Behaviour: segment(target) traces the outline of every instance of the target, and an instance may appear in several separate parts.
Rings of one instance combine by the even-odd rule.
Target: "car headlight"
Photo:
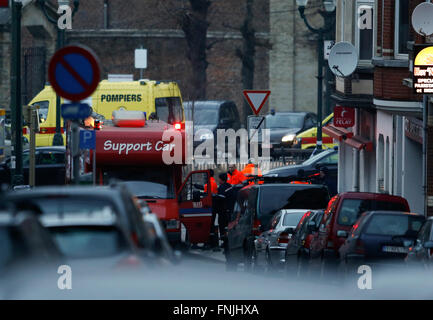
[[[204,140],[213,139],[213,134],[211,133],[205,133],[200,135],[200,140]]]
[[[296,137],[296,135],[294,134],[288,134],[286,135],[282,138],[282,142],[292,142]]]

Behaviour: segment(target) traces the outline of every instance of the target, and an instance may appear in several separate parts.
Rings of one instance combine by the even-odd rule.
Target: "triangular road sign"
[[[256,115],[258,115],[263,106],[267,100],[271,92],[270,90],[244,90],[243,93],[251,108],[255,114]]]

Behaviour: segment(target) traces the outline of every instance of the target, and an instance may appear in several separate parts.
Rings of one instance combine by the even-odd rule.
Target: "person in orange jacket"
[[[262,172],[260,168],[259,167],[255,165],[254,161],[250,159],[249,162],[246,167],[242,170],[242,174],[248,178],[250,176],[256,176],[260,177],[262,176]],[[258,183],[263,185],[263,181],[259,181]],[[250,181],[249,185],[250,184],[254,184],[254,181]]]
[[[214,178],[214,170],[210,169],[210,175],[211,193],[213,194],[217,194],[218,192],[218,186]],[[207,184],[205,184],[204,187],[204,192],[207,193]]]
[[[229,179],[230,180],[226,181],[232,185],[243,184],[241,183],[247,179],[243,173],[236,169],[236,165],[232,164],[230,164],[228,168],[228,175]]]

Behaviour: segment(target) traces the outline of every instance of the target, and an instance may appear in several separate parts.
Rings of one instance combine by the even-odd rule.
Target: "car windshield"
[[[301,211],[297,212],[285,213],[284,218],[282,223],[284,227],[293,226],[297,226],[300,220],[305,213],[305,211]]]
[[[337,153],[331,152],[325,152],[327,151],[320,153],[313,156],[302,163],[304,165],[310,165],[315,163],[327,157],[329,157]]]
[[[266,128],[270,129],[287,128],[302,128],[303,126],[303,122],[304,116],[299,114],[280,114],[276,113],[278,114],[272,115],[270,114],[266,116]]]
[[[424,218],[419,216],[406,215],[386,214],[375,214],[370,220],[367,228],[365,232],[367,234],[381,235],[392,236],[401,236],[416,237],[424,221]]]
[[[0,270],[6,267],[27,254],[27,247],[25,244],[24,240],[17,230],[16,228],[8,227],[4,226],[0,228]]]
[[[405,204],[401,202],[380,201],[369,199],[344,199],[339,213],[338,220],[338,224],[348,226],[352,226],[360,216],[363,212],[376,210],[395,211],[407,211]]]
[[[329,196],[326,188],[310,187],[305,187],[301,188],[293,186],[270,185],[265,187],[261,188],[260,193],[258,215],[260,219],[268,220],[278,211],[282,209],[321,209],[326,207],[329,200]]]
[[[217,125],[218,117],[218,109],[217,109],[196,108],[195,107],[194,114],[194,125],[204,125],[202,126],[209,125]]]
[[[106,257],[119,254],[127,250],[127,244],[126,240],[120,231],[116,227],[108,226],[98,227],[100,226],[68,226],[66,227],[53,227],[49,229],[60,250],[66,257],[73,258],[87,258]]]
[[[174,187],[172,171],[174,169],[170,166],[164,166],[154,167],[150,166],[146,167],[116,167],[106,168],[104,183],[108,184],[116,180],[126,182],[126,184],[131,193],[136,196],[142,198],[146,198],[165,199],[174,198]]]

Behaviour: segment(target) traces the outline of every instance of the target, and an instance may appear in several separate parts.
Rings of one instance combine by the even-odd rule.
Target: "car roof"
[[[401,215],[416,216],[423,217],[423,215],[416,213],[411,212],[395,211],[391,211],[380,210],[376,211],[368,211],[363,214],[370,215]]]
[[[299,212],[308,213],[306,212],[311,211],[313,210],[305,209],[281,209],[280,212],[284,214],[299,213]]]
[[[293,114],[297,115],[301,115],[312,114],[311,112],[297,111],[277,111],[276,110],[275,115],[281,114],[279,115],[284,114],[291,115],[289,114],[295,115]],[[274,114],[270,113],[267,113],[266,116],[271,116]]]
[[[278,187],[293,188],[298,189],[317,188],[326,188],[326,186],[321,184],[297,184],[279,183],[266,183],[264,184],[255,185],[251,185],[251,187],[259,188]]]
[[[40,218],[42,224],[46,227],[53,227],[76,226],[117,226],[117,217],[114,213],[82,214],[74,214],[43,214]]]
[[[222,105],[228,103],[234,103],[233,101],[227,100],[207,100],[205,101],[194,101],[194,108],[198,107],[199,108],[210,108],[208,109],[218,108]],[[192,106],[192,101],[187,101],[183,103],[184,107],[185,108],[191,108]]]
[[[33,198],[47,196],[56,196],[60,195],[71,196],[75,195],[98,196],[113,196],[118,194],[118,190],[116,188],[112,188],[105,186],[49,186],[45,187],[37,187],[30,190],[21,190],[10,192],[6,195],[7,199]]]
[[[380,193],[364,192],[344,192],[339,194],[339,197],[343,199],[356,199],[367,200],[372,199],[383,200],[406,202],[405,198],[399,196]]]

